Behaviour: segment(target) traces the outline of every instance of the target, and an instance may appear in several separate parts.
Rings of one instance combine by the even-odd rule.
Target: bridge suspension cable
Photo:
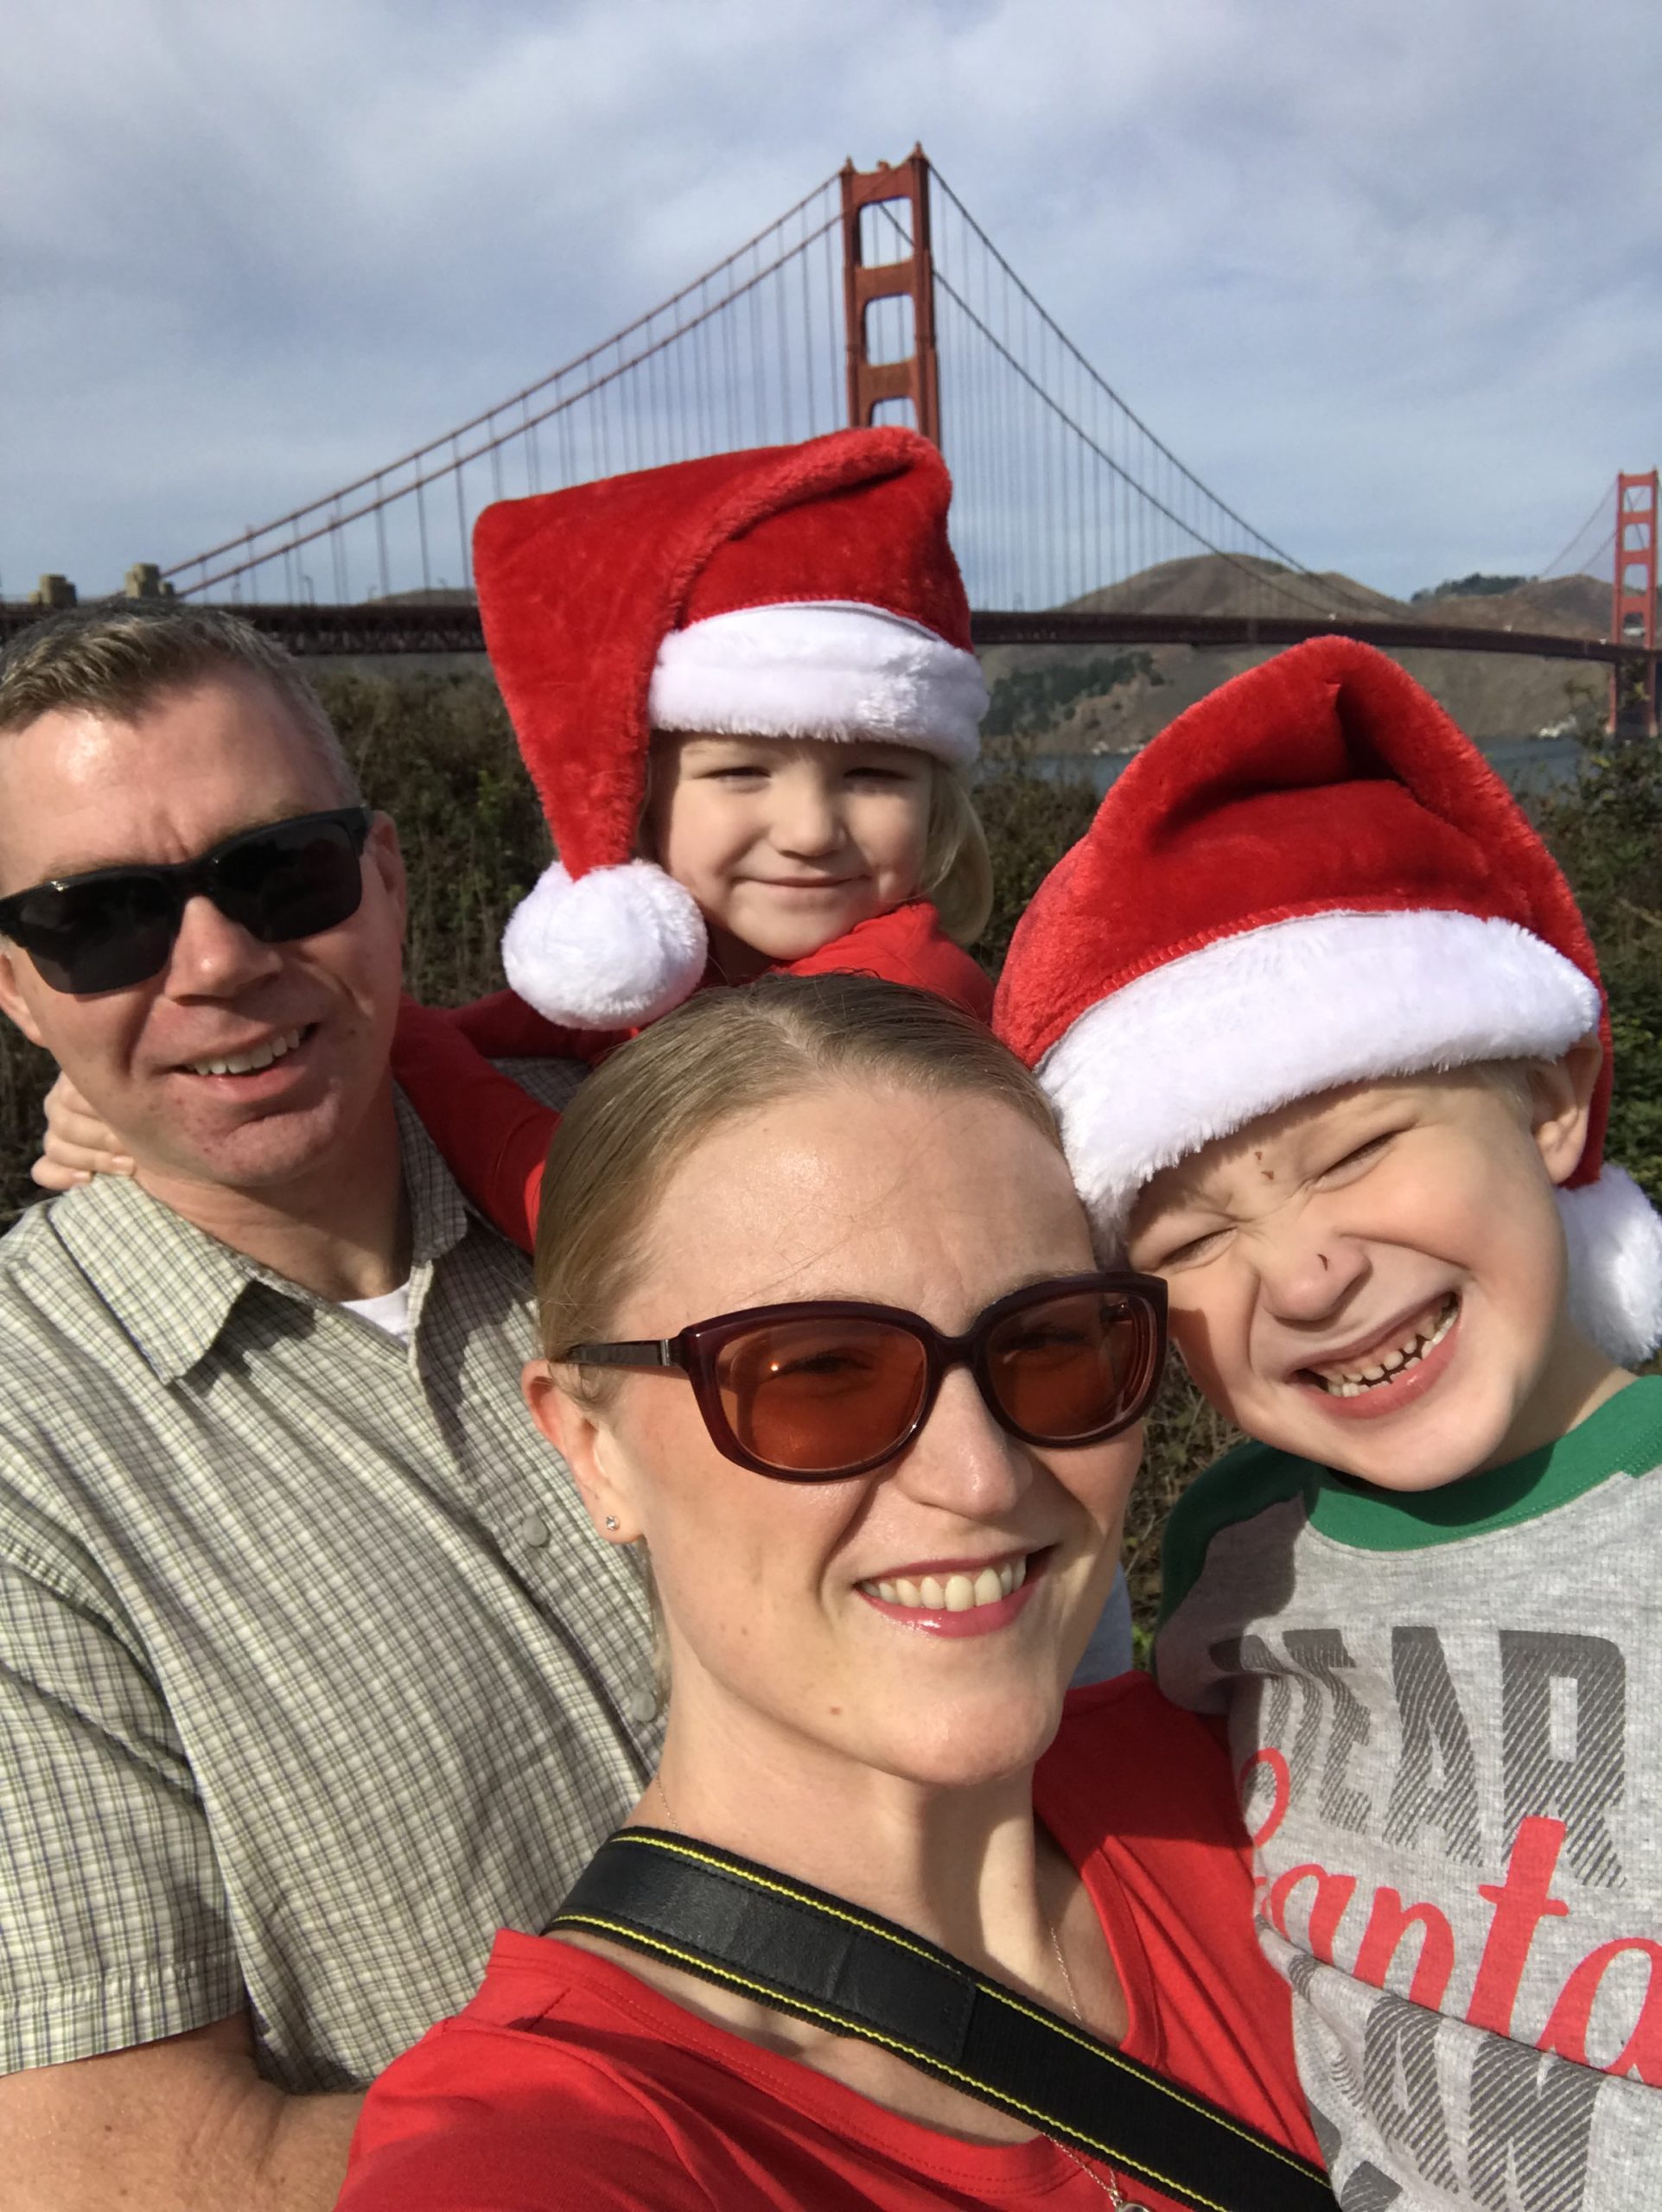
[[[162,572],[181,594],[301,603],[468,594],[472,522],[488,501],[746,445],[788,442],[837,428],[845,418],[844,190],[852,170],[828,179],[727,257],[614,335],[401,458]],[[1251,524],[1175,455],[1087,360],[919,151],[903,167],[936,196],[861,200],[859,259],[905,261],[913,250],[896,204],[933,229],[932,293],[866,282],[860,346],[876,377],[916,351],[919,303],[933,304],[939,356],[942,442],[957,480],[953,532],[974,605],[1031,610],[1079,602],[1142,614],[1192,604],[1194,577],[1169,565],[1201,554],[1223,562],[1233,613],[1378,614],[1386,601],[1314,572]],[[911,413],[906,402],[882,401],[874,414]],[[872,172],[857,180],[863,192],[890,181]]]
[[[977,603],[1051,607],[1086,599],[1184,555],[1208,554],[1223,560],[1245,581],[1250,598],[1328,616],[1347,605],[1376,614],[1383,602],[1314,572],[1250,524],[1181,460],[1105,379],[1044,308],[936,169],[943,219],[936,221],[936,284],[943,302],[944,442],[959,487],[956,528],[970,572],[985,576]],[[1009,528],[1024,505],[1023,531]]]
[[[1588,567],[1584,572],[1602,576],[1605,551],[1614,551],[1616,528],[1610,519],[1614,508],[1614,486],[1612,481],[1604,486],[1591,513],[1555,557],[1536,573],[1536,580],[1545,580],[1559,573],[1572,573],[1568,565],[1573,556],[1584,563],[1596,560],[1601,565],[1598,569]],[[1582,543],[1599,524],[1603,524],[1602,542],[1595,545],[1590,555],[1582,550]]]
[[[340,488],[161,571],[183,597],[226,588],[238,600],[256,580],[292,604],[322,596],[304,563],[328,540],[334,599],[392,595],[393,591],[471,585],[470,524],[488,500],[755,443],[793,442],[838,426],[839,390],[834,363],[840,336],[837,179],[833,175],[720,263],[620,332],[450,431]],[[454,513],[429,496],[449,486]],[[746,316],[743,346],[732,316]]]

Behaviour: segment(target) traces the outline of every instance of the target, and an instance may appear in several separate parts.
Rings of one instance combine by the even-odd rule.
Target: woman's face
[[[1030,1763],[1054,1733],[1064,1688],[1106,1594],[1141,1441],[1137,1431],[1081,1450],[1039,1450],[1009,1437],[991,1421],[966,1368],[952,1369],[921,1434],[876,1473],[812,1485],[773,1480],[732,1464],[714,1448],[686,1381],[671,1373],[627,1376],[598,1417],[577,1470],[597,1519],[608,1513],[648,1545],[666,1622],[677,1726],[702,1716],[727,1737],[809,1738],[863,1764],[937,1785],[984,1780]],[[762,1304],[804,1299],[853,1299],[908,1309],[953,1335],[1010,1289],[1094,1266],[1086,1222],[1060,1154],[1010,1107],[986,1098],[845,1085],[798,1096],[717,1130],[669,1178],[650,1224],[640,1286],[614,1319],[617,1338],[669,1337],[691,1322]],[[1028,1572],[1021,1605],[991,1606],[978,1633],[946,1634],[876,1596],[876,1586],[1017,1565]]]

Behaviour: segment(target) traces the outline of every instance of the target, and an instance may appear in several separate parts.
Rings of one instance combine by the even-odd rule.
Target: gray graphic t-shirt
[[[1166,1548],[1166,1615],[1155,1647],[1160,1687],[1180,1705],[1228,1713],[1245,1818],[1259,1857],[1258,1914],[1265,1951],[1292,1984],[1300,2071],[1344,2212],[1480,2206],[1486,2212],[1656,2212],[1662,2201],[1662,1377],[1632,1382],[1556,1446],[1435,1491],[1389,1494],[1258,1445],[1243,1446],[1205,1472],[1174,1512]]]

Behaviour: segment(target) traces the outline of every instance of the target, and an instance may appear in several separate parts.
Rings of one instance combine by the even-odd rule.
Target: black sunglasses
[[[338,925],[355,913],[362,897],[360,860],[371,826],[371,810],[360,805],[293,817],[233,835],[190,862],[114,866],[40,883],[0,900],[0,933],[26,951],[46,982],[58,991],[86,996],[122,988],[156,976],[167,965],[189,899],[204,895],[226,917],[264,944],[296,940]]]
[[[948,1369],[968,1365],[989,1412],[1006,1432],[1032,1445],[1060,1449],[1102,1442],[1136,1422],[1159,1384],[1166,1346],[1166,1286],[1162,1280],[1127,1270],[1062,1278],[1017,1290],[988,1306],[962,1336],[946,1337],[915,1313],[855,1301],[812,1300],[751,1308],[689,1325],[672,1339],[576,1344],[557,1357],[563,1363],[679,1371],[690,1381],[710,1436],[723,1456],[762,1475],[799,1482],[834,1480],[869,1472],[896,1456],[924,1427]]]

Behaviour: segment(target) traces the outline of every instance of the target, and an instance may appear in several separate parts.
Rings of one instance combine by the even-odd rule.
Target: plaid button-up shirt
[[[526,1260],[468,1211],[435,1151],[400,1100],[401,1132],[415,1237],[410,1346],[219,1243],[124,1179],[105,1179],[29,1212],[0,1245],[0,2071],[68,2060],[177,2033],[251,2005],[263,2072],[290,2091],[360,2084],[472,1993],[499,1924],[537,1929],[645,1781],[655,1738],[647,1613],[633,1561],[594,1538],[564,1471],[520,1404],[518,1372],[533,1346]]]

